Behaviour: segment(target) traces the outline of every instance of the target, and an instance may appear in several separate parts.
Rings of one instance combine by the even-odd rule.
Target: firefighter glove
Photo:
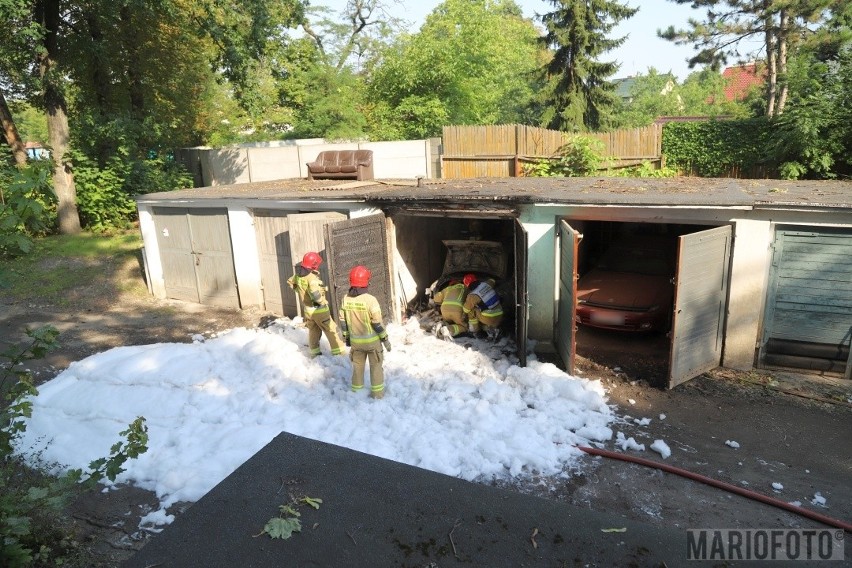
[[[391,350],[391,344],[388,338],[386,338],[382,340],[382,343],[386,351],[390,352]]]

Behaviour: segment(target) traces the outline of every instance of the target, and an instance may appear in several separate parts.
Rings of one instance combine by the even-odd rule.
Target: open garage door
[[[329,264],[325,238],[325,227],[330,224],[346,220],[347,216],[341,213],[328,211],[329,212],[320,212],[293,214],[288,216],[290,248],[290,255],[294,264],[301,261],[305,253],[310,251],[317,252],[324,260],[319,269],[321,280],[327,284],[331,281]],[[297,302],[300,311],[302,306]],[[336,316],[336,306],[333,312]],[[296,292],[290,291],[294,296]]]
[[[571,227],[568,223],[562,220],[559,225],[560,248],[559,285],[559,296],[556,335],[556,343],[559,354],[563,361],[567,373],[574,374],[574,368],[576,348],[575,336],[576,326],[575,322],[576,302],[576,286],[578,275],[577,269],[578,249],[582,235]]]
[[[668,384],[671,388],[720,365],[722,352],[724,319],[726,307],[732,231],[730,225],[679,236],[674,311],[671,338],[671,351]]]
[[[275,314],[291,317],[297,316],[299,312],[298,302],[295,294],[286,285],[287,279],[293,274],[295,262],[291,255],[289,221],[287,212],[255,210],[254,215],[255,230],[261,267],[261,278],[265,307],[269,311]]]
[[[376,297],[381,307],[386,322],[397,321],[399,316],[392,311],[390,272],[385,216],[380,213],[365,217],[342,221],[326,225],[325,236],[329,275],[328,281],[330,297],[336,316],[341,302],[349,288],[348,276],[352,267],[359,265],[365,266],[372,272],[369,293]]]
[[[526,355],[527,347],[528,294],[527,289],[527,277],[528,263],[527,259],[528,243],[528,236],[520,222],[516,218],[514,233],[515,265],[515,335],[517,347],[517,355],[520,366],[525,367],[527,363]]]

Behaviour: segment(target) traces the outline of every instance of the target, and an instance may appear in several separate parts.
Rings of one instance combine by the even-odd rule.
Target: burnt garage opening
[[[729,226],[716,227],[692,224],[624,222],[560,219],[560,302],[557,319],[557,346],[569,372],[573,372],[575,355],[591,362],[622,370],[657,387],[670,388],[720,364],[727,293],[731,235]]]
[[[416,290],[416,296],[407,298],[404,306],[408,315],[415,315],[426,307],[428,299],[424,291],[436,284],[436,290],[449,281],[449,277],[473,272],[480,276],[492,276],[496,282],[495,289],[500,295],[505,316],[501,328],[503,334],[515,339],[519,359],[522,365],[526,363],[526,315],[518,315],[518,308],[525,309],[527,303],[519,300],[526,297],[526,239],[523,230],[512,212],[487,212],[464,210],[423,210],[402,209],[388,212],[394,226],[396,250]]]

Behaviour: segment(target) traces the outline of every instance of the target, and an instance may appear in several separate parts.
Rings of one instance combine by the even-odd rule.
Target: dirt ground
[[[577,376],[601,380],[619,417],[612,429],[645,446],[645,450],[623,452],[694,472],[803,507],[850,524],[852,518],[852,382],[838,378],[777,371],[737,372],[719,368],[669,391],[658,388],[666,372],[666,344],[664,336],[641,337],[603,334],[581,329],[578,339]],[[0,339],[23,342],[25,329],[49,323],[59,329],[61,347],[30,366],[38,383],[49,380],[73,362],[115,346],[190,341],[193,334],[209,334],[231,328],[258,326],[268,314],[255,309],[241,311],[154,299],[146,293],[139,265],[131,263],[104,267],[104,279],[72,293],[68,304],[58,305],[38,300],[37,294],[25,301],[14,301],[0,292]],[[539,479],[510,488],[585,508],[619,513],[626,519],[681,528],[714,528],[823,527],[814,520],[660,470],[606,458],[587,456],[569,479]],[[157,505],[152,493],[128,487],[117,491],[89,494],[75,502],[68,512],[95,566],[116,566],[140,549],[151,535],[138,529],[138,519]],[[672,451],[667,460],[648,447],[656,440],[664,440]],[[622,452],[614,437],[604,448]],[[812,503],[819,496],[825,499],[824,505]],[[846,535],[847,559],[852,545]],[[784,487],[775,491],[773,482]],[[737,449],[725,442],[737,442]]]

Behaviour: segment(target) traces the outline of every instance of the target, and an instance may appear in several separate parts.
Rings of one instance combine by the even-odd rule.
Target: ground
[[[714,370],[669,391],[658,387],[666,370],[663,336],[614,336],[581,330],[577,375],[602,381],[621,420],[612,427],[645,446],[647,450],[623,452],[694,472],[788,502],[794,502],[829,517],[852,523],[852,418],[852,382],[835,377],[809,376],[786,372]],[[24,329],[50,323],[59,329],[61,347],[31,366],[38,383],[49,380],[72,362],[116,346],[190,340],[194,334],[206,334],[239,326],[254,327],[270,316],[259,309],[235,310],[153,299],[146,291],[138,262],[104,262],[98,280],[73,291],[60,302],[31,297],[23,301],[0,294],[0,337],[21,341]],[[618,513],[627,519],[682,528],[805,527],[822,526],[804,517],[713,487],[655,469],[611,459],[590,456],[582,461],[571,479],[539,479],[509,488],[591,509]],[[145,544],[150,535],[138,529],[138,519],[157,504],[152,493],[128,487],[116,492],[87,494],[75,502],[67,512],[91,558],[89,565],[116,566]],[[648,447],[655,439],[663,439],[673,452],[666,460]],[[826,499],[825,506],[811,504],[817,493]],[[620,451],[613,439],[605,448]],[[783,490],[773,490],[772,483],[782,484]]]

